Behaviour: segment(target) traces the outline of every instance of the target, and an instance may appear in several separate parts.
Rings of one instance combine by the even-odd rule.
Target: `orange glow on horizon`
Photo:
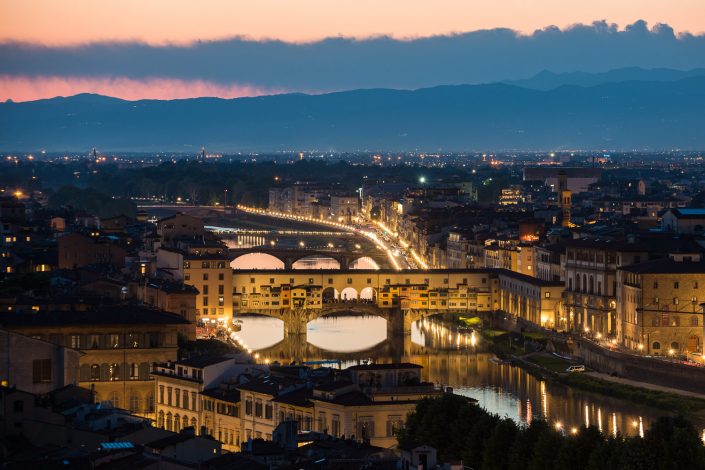
[[[525,0],[390,0],[382,2],[375,0],[237,0],[174,1],[170,0],[103,0],[99,2],[84,0],[65,2],[50,0],[3,0],[0,10],[0,41],[15,41],[57,45],[73,45],[104,41],[135,41],[153,44],[186,44],[198,41],[238,37],[304,42],[339,36],[358,38],[387,35],[397,38],[411,38],[503,27],[527,34],[550,25],[565,28],[577,23],[587,24],[603,19],[622,28],[639,19],[646,20],[652,28],[656,23],[668,23],[677,33],[688,32],[696,34],[705,32],[705,2],[700,0],[536,0],[529,2]]]
[[[94,93],[129,100],[152,99],[182,99],[198,97],[209,97],[232,98],[267,95],[284,92],[286,90],[270,90],[248,85],[223,85],[201,80],[186,80],[159,78],[150,78],[137,80],[123,77],[107,78],[79,77],[23,77],[0,75],[0,101],[11,99],[17,102],[73,95],[81,93]]]

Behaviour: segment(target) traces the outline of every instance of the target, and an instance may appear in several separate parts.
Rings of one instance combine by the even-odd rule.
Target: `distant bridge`
[[[244,248],[231,247],[229,252],[233,261],[245,255],[259,253],[267,254],[279,260],[284,264],[283,270],[292,270],[295,262],[308,258],[317,258],[321,257],[330,258],[337,261],[341,270],[345,270],[352,269],[356,262],[364,258],[368,258],[374,261],[380,269],[388,267],[388,260],[385,254],[376,252],[367,252],[360,250],[351,251],[338,249],[334,248],[330,249],[318,248],[314,249],[300,248],[289,248],[277,246],[256,246]]]

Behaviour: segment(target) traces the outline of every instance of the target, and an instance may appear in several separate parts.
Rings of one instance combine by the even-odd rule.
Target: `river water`
[[[595,425],[605,434],[642,435],[652,421],[666,412],[602,395],[587,392],[537,378],[518,367],[497,362],[479,336],[472,333],[459,331],[440,320],[427,320],[414,323],[411,335],[401,338],[387,338],[386,320],[375,316],[345,316],[323,317],[308,323],[307,337],[284,336],[282,321],[274,318],[244,315],[239,337],[248,348],[252,349],[260,361],[288,363],[292,361],[310,363],[344,368],[367,361],[376,363],[409,362],[423,366],[422,376],[424,380],[452,387],[455,393],[474,398],[488,411],[511,418],[521,424],[527,424],[534,418],[545,418],[568,434],[583,426]]]

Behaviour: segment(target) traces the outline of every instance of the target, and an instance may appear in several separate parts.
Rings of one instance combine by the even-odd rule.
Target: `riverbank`
[[[504,359],[508,359],[518,366],[535,376],[586,391],[629,401],[635,403],[680,414],[705,414],[705,395],[648,383],[614,377],[596,372],[578,373],[567,373],[566,368],[578,363],[543,351],[549,336],[536,332],[528,333],[518,333],[495,329],[482,330],[482,335],[496,355]]]
[[[511,359],[519,366],[531,373],[537,374],[543,378],[586,391],[629,401],[635,403],[680,414],[688,414],[705,413],[705,395],[675,389],[671,389],[641,382],[631,381],[593,372],[577,373],[567,373],[566,368],[577,363],[543,352],[538,352],[520,356],[515,356]]]

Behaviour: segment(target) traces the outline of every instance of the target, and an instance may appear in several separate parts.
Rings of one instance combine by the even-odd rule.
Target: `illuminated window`
[[[101,380],[100,379],[100,366],[97,364],[93,364],[91,365],[90,374],[90,380],[95,381]]]
[[[108,371],[108,376],[110,381],[119,381],[120,379],[120,368],[119,364],[115,363],[113,363],[109,366]]]

